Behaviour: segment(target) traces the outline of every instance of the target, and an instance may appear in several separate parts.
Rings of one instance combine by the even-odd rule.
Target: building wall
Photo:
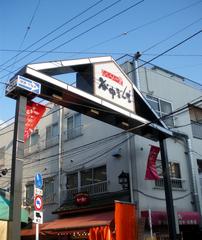
[[[106,164],[107,170],[107,191],[111,192],[120,191],[121,187],[118,181],[119,174],[123,171],[128,172],[131,178],[132,192],[134,199],[138,204],[139,212],[146,209],[159,210],[166,209],[165,196],[163,187],[157,187],[154,181],[147,181],[144,179],[145,175],[147,160],[151,144],[158,146],[158,142],[153,142],[139,136],[133,136],[129,142],[129,134],[125,133],[120,134],[122,130],[81,114],[81,131],[78,137],[67,139],[67,119],[77,113],[65,108],[62,113],[62,126],[59,125],[59,119],[60,115],[59,107],[53,104],[48,104],[46,114],[42,119],[37,127],[39,137],[38,142],[34,145],[25,146],[25,154],[23,176],[23,198],[25,206],[26,204],[26,185],[34,180],[34,176],[37,172],[41,172],[44,179],[52,177],[54,182],[54,187],[53,198],[49,203],[44,205],[44,220],[46,221],[58,217],[51,213],[61,204],[65,202],[68,196],[66,187],[67,181],[67,174],[82,170],[99,166]],[[186,85],[182,78],[164,71],[159,69],[149,69],[141,68],[139,72],[140,76],[140,83],[141,91],[144,95],[149,94],[167,101],[171,103],[173,110],[177,109],[197,98],[201,96],[201,91]],[[182,188],[173,189],[174,204],[177,211],[191,211],[195,210],[191,193],[192,189],[190,178],[190,167],[187,156],[187,150],[183,142],[178,139],[168,139],[167,144],[168,156],[169,160],[180,164]],[[5,146],[6,150],[4,167],[11,168],[12,136],[13,125],[0,130],[1,134],[9,132],[0,136],[0,147]],[[192,133],[191,125],[179,128],[173,130],[188,134],[191,140],[193,148],[199,155],[193,153],[193,158],[196,176],[198,177],[196,159],[202,154],[201,143],[202,140],[193,138]],[[175,126],[185,125],[190,123],[190,117],[189,113],[186,109],[174,117]],[[58,123],[58,133],[51,138],[47,139],[46,130],[48,126]],[[11,171],[4,177],[0,178],[0,186],[6,188],[9,184]],[[62,129],[62,144],[59,146],[59,129]],[[59,175],[61,179],[61,185],[59,188]],[[59,156],[59,150],[63,152]],[[61,195],[59,199],[58,195],[59,191]],[[118,158],[115,153],[119,153]],[[160,161],[160,154],[158,158]]]

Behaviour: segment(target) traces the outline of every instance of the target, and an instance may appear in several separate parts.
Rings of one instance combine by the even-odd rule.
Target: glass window
[[[68,118],[67,119],[67,129],[72,129],[73,127],[73,116],[72,116]]]
[[[34,183],[30,183],[26,185],[26,204],[28,205],[32,205],[34,202]]]
[[[173,178],[181,178],[180,168],[180,164],[175,162],[169,162],[169,167],[170,177]],[[156,164],[156,168],[159,176],[163,176],[162,164],[160,160],[157,160]]]
[[[169,163],[170,177],[173,178],[181,178],[180,170],[180,166],[179,163]]]
[[[172,107],[171,103],[168,102],[154,97],[152,96],[146,95],[146,98],[151,107],[152,107],[159,116],[160,117],[162,117],[171,113],[172,111]],[[166,126],[173,127],[174,125],[173,117],[172,116],[161,119],[165,122]]]
[[[46,139],[48,140],[52,137],[51,134],[52,136],[51,131],[51,126],[47,126],[49,127],[46,127]]]
[[[58,125],[58,123],[54,123],[52,126],[52,137],[54,137],[58,136],[59,132]]]
[[[76,128],[81,126],[81,114],[75,114],[75,126]]]
[[[147,100],[152,108],[159,114],[160,110],[158,99],[154,97],[150,96],[147,95],[146,98],[147,96]]]
[[[167,101],[159,100],[160,102],[161,113],[168,114],[172,112],[172,110],[171,103],[165,102]]]
[[[52,178],[47,178],[49,179],[45,179],[43,185],[43,199],[45,203],[48,203],[53,202],[54,198],[54,179]]]
[[[38,144],[39,139],[39,135],[38,132],[35,132],[31,134],[31,145],[35,145]]]
[[[74,173],[72,174],[68,174],[67,177],[67,189],[76,188],[78,187],[78,173]]]
[[[107,179],[106,168],[106,166],[103,166],[95,168],[93,170],[93,183],[98,183],[104,181],[108,180]]]
[[[92,184],[93,182],[92,169],[89,169],[81,171],[81,186]]]
[[[67,118],[67,140],[70,140],[75,138],[81,135],[82,134],[81,131],[81,114],[79,113],[77,113]]]

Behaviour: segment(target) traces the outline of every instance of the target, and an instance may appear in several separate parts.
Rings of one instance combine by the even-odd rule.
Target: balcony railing
[[[79,188],[75,188],[67,189],[66,192],[67,199],[70,200],[74,198],[74,195],[80,192],[85,192],[89,194],[90,195],[95,195],[105,193],[108,191],[107,186],[107,181],[102,181],[102,182],[94,184],[86,185],[82,186]]]
[[[176,178],[171,178],[171,185],[173,189],[185,190],[185,181],[184,179]],[[155,180],[155,187],[158,188],[164,188],[164,179],[162,178],[158,179],[160,180]]]
[[[202,123],[198,123],[198,122],[191,121],[192,133],[194,138],[202,139]]]

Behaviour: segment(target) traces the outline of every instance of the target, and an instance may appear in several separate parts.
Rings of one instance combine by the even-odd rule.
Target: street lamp
[[[121,183],[123,190],[129,189],[129,174],[123,171],[122,171],[120,175],[118,176],[119,182],[120,185]]]

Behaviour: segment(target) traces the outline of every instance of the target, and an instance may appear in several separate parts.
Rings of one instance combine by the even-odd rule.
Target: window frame
[[[153,95],[146,94],[145,96],[150,106],[157,114],[160,118],[163,118],[163,116],[164,116],[170,113],[167,113],[162,111],[162,104],[160,103],[164,102],[170,105],[171,109],[171,110],[170,114],[173,110],[173,106],[172,102],[166,100],[162,98],[151,96]],[[161,120],[169,127],[172,128],[176,125],[175,124],[173,116],[170,116],[170,117],[164,120],[164,119]],[[157,103],[158,105],[158,109],[160,110],[156,110],[151,103],[152,102]],[[171,123],[173,124],[169,124],[169,121],[173,122]]]
[[[70,140],[74,139],[82,135],[82,114],[80,113],[73,113],[75,114],[67,115],[66,118],[66,125],[65,140],[69,141]],[[79,117],[79,121],[78,123],[79,123],[77,126],[77,121],[76,120],[78,116]],[[72,119],[70,124],[67,122],[71,121],[69,120]],[[72,126],[69,126],[70,125]]]

